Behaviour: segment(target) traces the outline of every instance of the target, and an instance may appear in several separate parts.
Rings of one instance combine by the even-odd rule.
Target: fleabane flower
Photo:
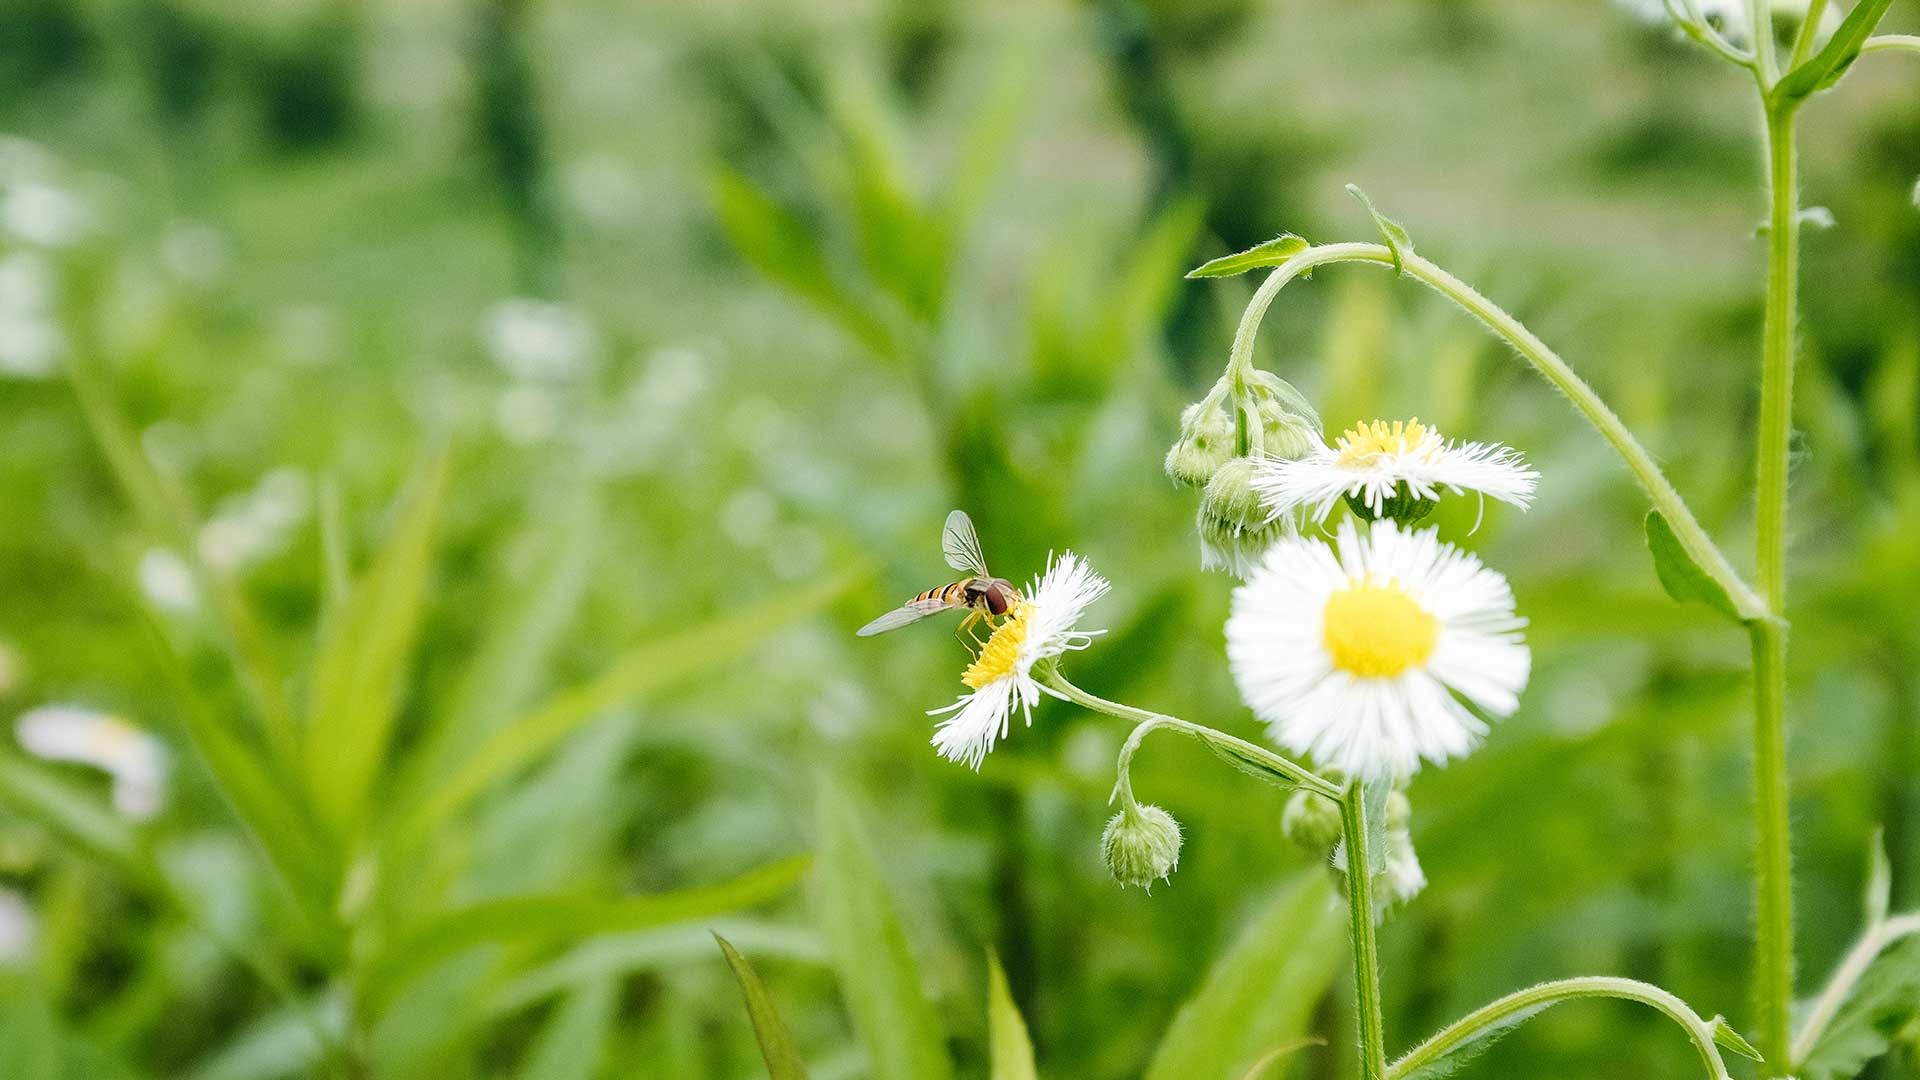
[[[79,706],[55,704],[39,706],[21,715],[16,722],[16,735],[21,745],[32,754],[49,761],[80,763],[104,770],[112,779],[112,800],[117,810],[135,820],[148,820],[158,814],[164,804],[169,756],[164,742],[120,717]]]
[[[1109,591],[1110,583],[1070,551],[1051,560],[1046,571],[1012,607],[961,678],[970,691],[948,707],[930,711],[929,715],[951,714],[941,721],[931,741],[942,757],[978,768],[997,740],[1007,736],[1014,707],[1018,705],[1030,726],[1032,709],[1042,692],[1062,696],[1033,677],[1034,668],[1069,651],[1086,648],[1100,632],[1077,629],[1086,607]]]
[[[1444,492],[1481,494],[1526,509],[1539,477],[1517,451],[1500,444],[1449,441],[1416,418],[1405,422],[1376,420],[1347,429],[1331,447],[1323,444],[1297,460],[1263,459],[1252,483],[1274,518],[1302,511],[1313,521],[1322,521],[1344,497],[1357,514],[1370,519],[1386,517],[1410,522],[1426,515]]]
[[[1438,540],[1437,530],[1407,531],[1390,521],[1376,522],[1363,533],[1351,519],[1339,527],[1337,552],[1318,538],[1294,537],[1278,542],[1234,595],[1226,632],[1231,671],[1243,697],[1280,746],[1363,781],[1407,777],[1425,760],[1437,765],[1468,752],[1487,727],[1469,706],[1495,718],[1510,716],[1529,677],[1530,659],[1507,580],[1472,556]]]

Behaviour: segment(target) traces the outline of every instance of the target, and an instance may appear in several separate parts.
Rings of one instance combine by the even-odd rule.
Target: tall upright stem
[[[1350,781],[1341,798],[1346,861],[1346,891],[1349,904],[1350,935],[1353,955],[1357,1024],[1361,1045],[1364,1080],[1384,1080],[1387,1071],[1372,888],[1372,875],[1370,871],[1364,786]]]
[[[1761,1021],[1761,1048],[1766,1057],[1769,1076],[1785,1076],[1788,1072],[1794,960],[1789,802],[1785,718],[1787,625],[1785,621],[1787,476],[1792,412],[1794,318],[1797,302],[1798,216],[1793,110],[1789,108],[1767,110],[1767,144],[1771,202],[1768,231],[1768,269],[1762,349],[1760,427],[1757,443],[1756,578],[1770,616],[1750,623],[1755,684],[1754,762],[1757,838],[1755,984]]]

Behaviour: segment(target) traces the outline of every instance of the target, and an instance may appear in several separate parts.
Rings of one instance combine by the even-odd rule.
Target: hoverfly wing
[[[872,636],[900,628],[950,608],[949,604],[936,598],[915,600],[878,617],[856,631],[856,636]]]
[[[956,509],[949,514],[943,532],[943,552],[948,563],[952,568],[982,577],[990,577],[977,533],[970,518],[964,511]]]

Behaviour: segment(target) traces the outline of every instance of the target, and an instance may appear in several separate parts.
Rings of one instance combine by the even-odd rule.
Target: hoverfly
[[[1007,614],[1021,598],[1011,582],[991,575],[986,565],[977,533],[971,520],[964,511],[954,510],[947,516],[943,532],[942,546],[947,563],[954,569],[967,572],[969,576],[918,594],[900,607],[884,614],[859,629],[856,636],[870,636],[894,630],[946,610],[967,609],[968,614],[955,630],[956,635],[971,631],[975,623],[983,621],[992,627],[997,619]]]

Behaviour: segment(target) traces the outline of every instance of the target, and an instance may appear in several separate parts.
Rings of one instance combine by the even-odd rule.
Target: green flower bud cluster
[[[1255,457],[1270,456],[1292,459],[1304,456],[1321,441],[1320,419],[1310,403],[1291,385],[1269,373],[1253,369],[1237,387],[1231,375],[1223,376],[1202,400],[1189,406],[1182,414],[1181,433],[1164,460],[1167,474],[1177,485],[1202,489],[1196,525],[1201,540],[1203,569],[1221,569],[1242,577],[1273,542],[1295,529],[1294,521],[1273,518],[1252,487]]]
[[[1136,885],[1149,889],[1154,881],[1167,879],[1177,866],[1182,840],[1180,828],[1174,818],[1165,810],[1153,805],[1141,806],[1128,801],[1107,824],[1101,840],[1104,862],[1112,877],[1122,885]]]
[[[1297,789],[1289,799],[1282,814],[1281,824],[1282,832],[1289,840],[1310,853],[1323,856],[1341,839],[1343,830],[1342,813],[1338,804],[1323,795],[1303,789]]]

